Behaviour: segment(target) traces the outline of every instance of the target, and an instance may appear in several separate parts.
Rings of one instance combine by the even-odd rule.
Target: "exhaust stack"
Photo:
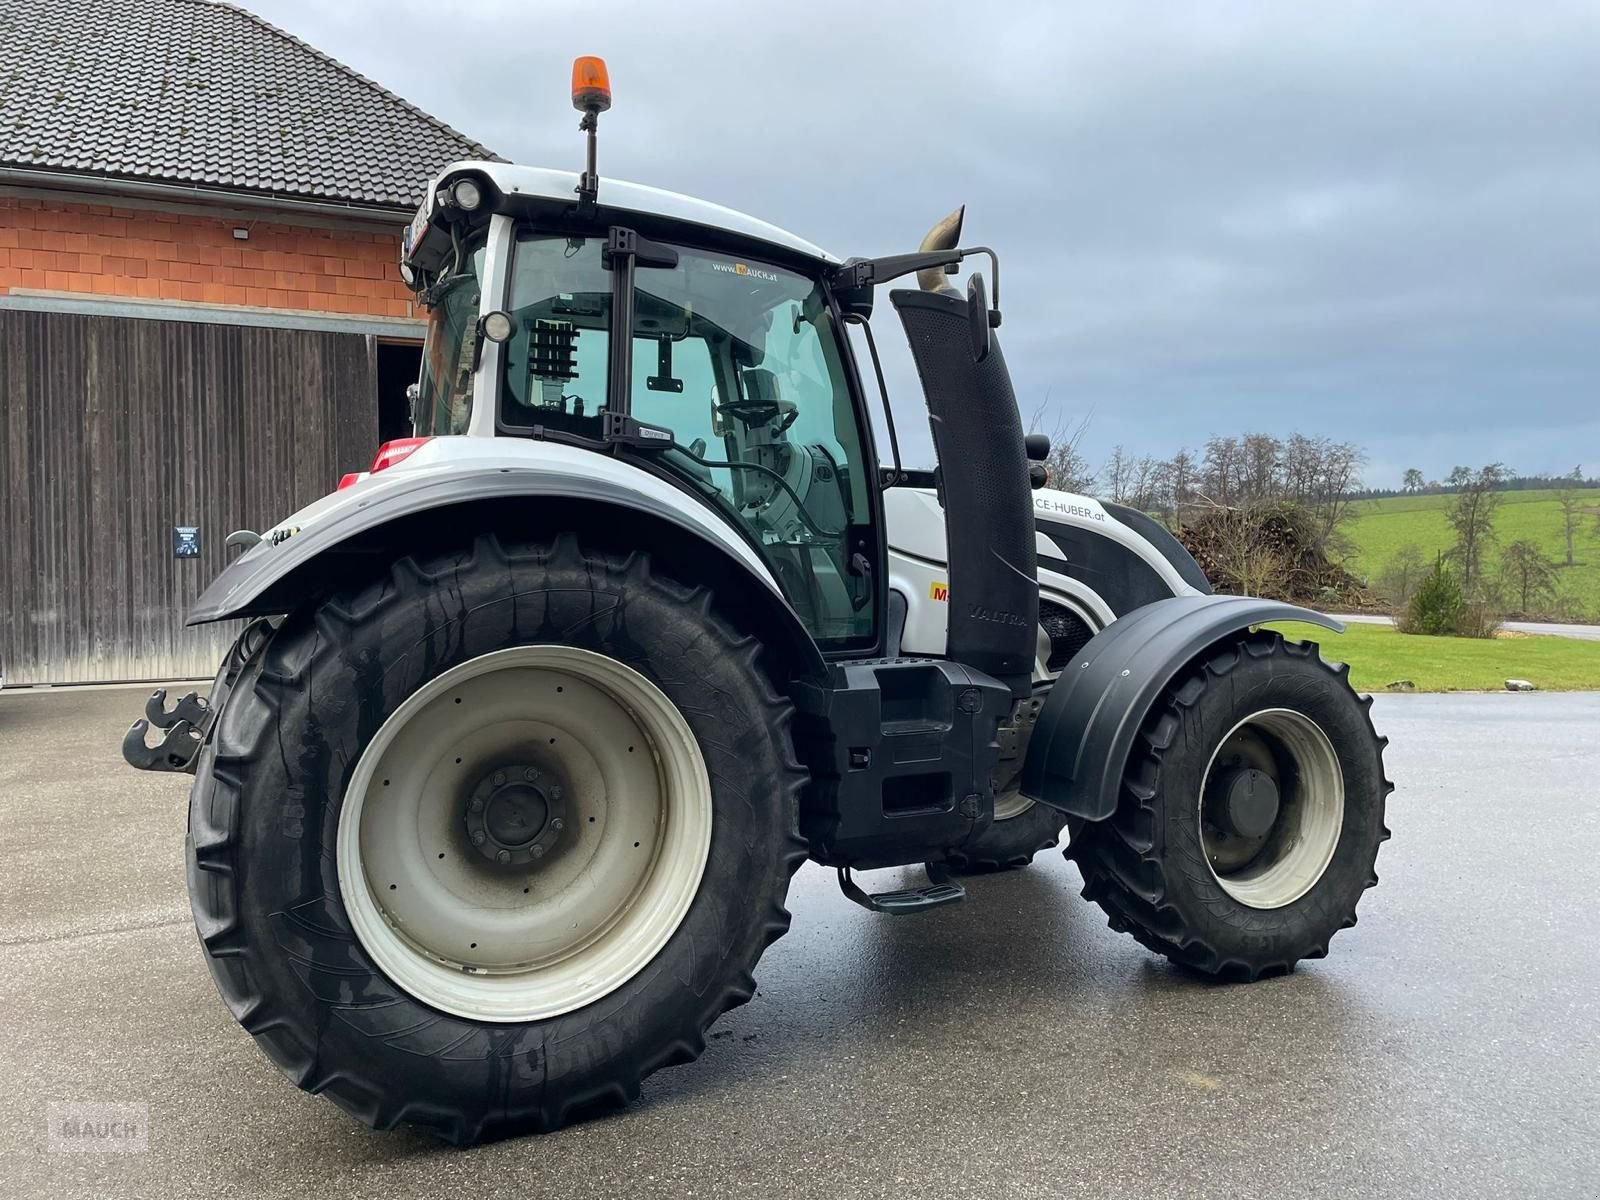
[[[926,400],[936,453],[948,543],[948,657],[981,670],[1007,684],[1018,699],[1028,697],[1037,646],[1039,601],[1035,555],[1035,525],[1021,420],[1008,372],[997,341],[981,361],[974,356],[967,298],[949,284],[942,267],[918,271],[919,291],[897,290],[890,297],[904,324]],[[934,226],[922,241],[922,252],[956,248],[965,208],[959,208]]]
[[[964,217],[964,204],[934,225],[923,239],[919,247],[920,252],[929,252],[956,248],[959,243]],[[956,291],[948,283],[945,271],[941,268],[927,268],[917,273],[918,284],[923,291],[935,293]]]

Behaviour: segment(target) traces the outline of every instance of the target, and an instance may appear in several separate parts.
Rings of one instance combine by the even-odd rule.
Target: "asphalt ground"
[[[532,1197],[723,1196],[1496,1197],[1590,1197],[1600,1192],[1600,803],[1600,695],[1380,696],[1375,711],[1396,783],[1378,885],[1327,959],[1258,985],[1206,985],[1147,953],[1078,897],[1077,871],[1052,852],[1027,871],[974,882],[967,903],[910,919],[873,916],[842,899],[829,872],[807,866],[790,892],[795,926],[763,959],[758,998],[720,1021],[701,1062],[655,1075],[633,1108],[559,1133],[456,1151],[414,1133],[375,1134],[285,1081],[222,1007],[204,967],[184,900],[182,846],[187,778],[138,774],[120,764],[117,741],[142,700],[136,691],[0,693],[0,1197]],[[63,1152],[48,1139],[50,1102],[139,1104],[145,1122],[121,1153]]]

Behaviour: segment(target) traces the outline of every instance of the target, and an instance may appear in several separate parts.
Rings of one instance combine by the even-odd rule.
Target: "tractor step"
[[[841,890],[847,898],[869,910],[888,915],[910,915],[964,900],[966,895],[965,887],[955,880],[942,865],[927,863],[924,868],[930,881],[927,886],[876,893],[867,893],[854,881],[849,867],[838,868],[838,876]]]

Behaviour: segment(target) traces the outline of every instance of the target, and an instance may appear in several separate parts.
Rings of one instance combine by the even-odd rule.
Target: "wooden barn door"
[[[231,627],[184,628],[185,609],[232,556],[223,541],[234,528],[263,529],[332,489],[342,472],[364,468],[376,445],[376,348],[371,338],[356,334],[0,310],[0,665],[6,685],[209,677],[234,632]],[[199,557],[174,557],[174,528],[199,528]]]

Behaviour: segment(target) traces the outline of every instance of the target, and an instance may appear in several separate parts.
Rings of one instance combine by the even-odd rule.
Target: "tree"
[[[1556,565],[1532,542],[1518,539],[1506,547],[1502,556],[1502,571],[1507,587],[1520,599],[1519,611],[1525,614],[1530,613],[1534,602],[1553,599],[1556,588]]]
[[[1148,455],[1140,458],[1133,463],[1129,475],[1129,483],[1126,489],[1127,503],[1141,511],[1148,511],[1157,507],[1159,491],[1163,485],[1163,463]]]
[[[1415,544],[1407,544],[1395,553],[1377,579],[1377,589],[1396,611],[1403,609],[1410,602],[1427,570],[1422,552]]]
[[[1425,479],[1422,472],[1418,469],[1413,467],[1406,470],[1404,474],[1404,490],[1409,493],[1421,492],[1425,485]]]
[[[1583,498],[1582,485],[1584,479],[1581,465],[1563,479],[1561,487],[1557,491],[1557,499],[1562,512],[1565,544],[1565,567],[1575,566],[1574,540]]]
[[[1245,434],[1240,450],[1242,461],[1242,493],[1244,498],[1252,500],[1266,499],[1280,494],[1280,467],[1284,448],[1278,440],[1268,434]]]
[[[1102,475],[1109,497],[1113,502],[1126,503],[1135,467],[1132,457],[1126,453],[1124,446],[1119,444],[1114,447],[1112,456],[1102,471]]]
[[[1317,439],[1323,456],[1317,489],[1312,501],[1314,509],[1321,518],[1324,535],[1331,537],[1348,514],[1351,493],[1360,486],[1360,469],[1366,461],[1366,453],[1352,442],[1331,442],[1326,439]]]
[[[1197,464],[1187,449],[1182,449],[1168,461],[1165,483],[1170,495],[1174,529],[1182,531],[1184,507],[1194,501],[1193,490]]]
[[[1483,556],[1494,540],[1493,524],[1495,512],[1500,501],[1499,486],[1510,473],[1503,463],[1495,463],[1482,467],[1475,476],[1468,467],[1458,466],[1452,470],[1448,482],[1458,489],[1446,510],[1447,518],[1456,535],[1456,544],[1451,553],[1461,572],[1461,587],[1470,594],[1475,583],[1481,582]]]
[[[1470,621],[1468,604],[1459,581],[1441,556],[1423,579],[1403,613],[1397,620],[1397,627],[1401,633],[1437,636],[1462,636]]]
[[[1236,439],[1213,436],[1206,444],[1204,457],[1201,490],[1207,499],[1215,504],[1226,506],[1238,502],[1242,469],[1242,448]]]

